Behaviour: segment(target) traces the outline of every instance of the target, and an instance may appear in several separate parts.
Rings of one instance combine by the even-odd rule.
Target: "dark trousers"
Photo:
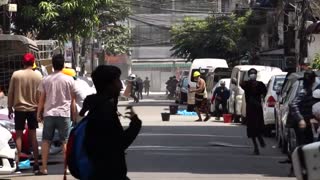
[[[143,99],[142,90],[140,91],[139,89],[138,94],[138,99]]]
[[[226,101],[222,101],[216,100],[215,103],[215,107],[216,117],[222,117],[222,113],[223,114],[227,113],[227,103]],[[221,111],[219,107],[220,106],[220,103],[222,107]]]
[[[150,91],[148,87],[147,89],[145,86],[145,92],[149,97],[149,91]]]

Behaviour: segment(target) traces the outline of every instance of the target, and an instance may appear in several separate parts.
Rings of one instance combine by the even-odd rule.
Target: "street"
[[[128,149],[127,154],[128,176],[133,180],[170,180],[179,179],[183,180],[188,179],[192,180],[201,179],[205,180],[220,179],[226,180],[245,179],[264,179],[273,179],[282,180],[295,178],[286,178],[289,170],[289,165],[278,162],[286,158],[276,146],[275,140],[271,138],[266,138],[267,147],[261,150],[261,156],[253,155],[253,149],[249,140],[246,136],[246,129],[243,125],[226,124],[221,121],[213,121],[213,118],[207,122],[192,122],[198,117],[194,116],[171,115],[169,122],[162,122],[160,112],[169,112],[168,105],[173,102],[165,100],[156,100],[156,98],[142,101],[134,108],[143,122],[143,127],[140,134],[132,146]],[[24,171],[20,174],[9,176],[0,176],[0,179],[24,180],[29,179],[62,179],[63,167],[62,155],[50,157],[49,176],[32,176],[31,170]],[[124,114],[126,105],[129,103],[122,100],[119,104],[119,109],[120,113]],[[124,126],[128,125],[129,120],[120,119]],[[74,179],[70,175],[67,179]]]

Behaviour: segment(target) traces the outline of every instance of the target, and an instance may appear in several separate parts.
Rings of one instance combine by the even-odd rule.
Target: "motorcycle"
[[[0,135],[1,133],[0,140],[0,174],[4,175],[14,173],[17,168],[16,164],[17,152],[15,141],[13,140],[11,132],[6,128],[9,128],[1,124],[0,127]]]

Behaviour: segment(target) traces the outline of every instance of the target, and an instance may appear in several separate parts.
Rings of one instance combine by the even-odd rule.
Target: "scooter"
[[[16,165],[17,151],[16,146],[11,133],[7,128],[2,125],[0,125],[0,135],[1,133],[0,140],[0,174],[5,175],[13,173],[17,169]]]

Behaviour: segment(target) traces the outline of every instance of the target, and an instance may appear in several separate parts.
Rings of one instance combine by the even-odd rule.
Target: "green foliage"
[[[130,14],[129,0],[66,0],[62,1],[52,0],[32,0],[28,1],[18,1],[18,11],[13,21],[16,27],[12,30],[17,34],[21,34],[26,35],[32,33],[36,39],[57,39],[61,41],[65,41],[73,39],[87,38],[95,35],[97,39],[101,40],[104,46],[106,51],[112,54],[128,52],[129,32],[124,23],[123,23]]]
[[[320,54],[318,53],[316,53],[316,55],[311,66],[312,66],[312,69],[318,69],[319,71],[320,67]]]
[[[196,58],[209,58],[209,57],[229,59],[239,54],[239,43],[242,39],[242,31],[246,24],[248,19],[251,15],[251,11],[248,11],[244,16],[236,17],[235,15],[218,17],[211,16],[203,20],[194,18],[185,18],[182,25],[176,25],[172,27],[171,32],[172,36],[171,40],[174,45],[172,49],[173,53],[172,56],[183,58],[188,60],[186,61],[192,61]]]

